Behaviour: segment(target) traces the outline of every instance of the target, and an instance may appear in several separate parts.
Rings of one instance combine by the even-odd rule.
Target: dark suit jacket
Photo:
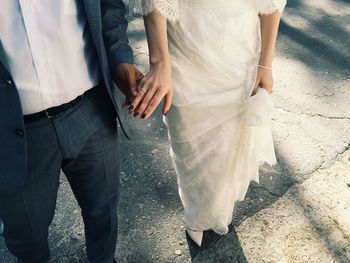
[[[110,69],[114,69],[119,63],[133,63],[133,55],[126,36],[127,23],[125,16],[125,7],[122,0],[81,0],[83,1],[93,42],[97,52],[103,80],[115,107],[123,130],[127,136],[128,130],[125,124],[127,114],[119,110],[119,105],[124,98],[117,90],[111,78]],[[0,193],[13,193],[21,191],[24,185],[26,173],[26,139],[22,112],[20,100],[15,82],[13,81],[6,62],[6,54],[0,42]]]

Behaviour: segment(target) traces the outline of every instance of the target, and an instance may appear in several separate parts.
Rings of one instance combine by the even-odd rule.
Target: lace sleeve
[[[144,16],[148,15],[150,13],[155,10],[172,22],[176,22],[179,18],[179,15],[178,0],[129,0],[129,4],[130,12],[133,14],[140,14]]]
[[[260,10],[259,8],[259,13],[262,14],[270,14],[278,10],[279,10],[281,14],[284,10],[287,0],[259,0]]]

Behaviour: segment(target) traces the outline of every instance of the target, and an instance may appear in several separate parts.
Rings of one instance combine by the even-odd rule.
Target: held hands
[[[258,88],[260,87],[264,89],[270,94],[274,91],[272,91],[273,87],[273,77],[272,68],[268,67],[266,67],[258,66],[257,75],[252,94],[252,96],[256,94]]]
[[[137,86],[144,75],[133,65],[127,63],[123,63],[118,65],[116,69],[112,72],[112,78],[115,83],[120,90],[122,91],[126,98],[125,103],[121,106],[124,108],[131,103],[134,98],[137,94]]]
[[[133,65],[125,63],[119,64],[112,74],[113,81],[124,94],[127,98],[122,106],[124,108],[129,106],[129,113],[136,117],[139,116],[144,119],[149,117],[154,111],[164,97],[164,102],[162,111],[164,115],[166,115],[171,106],[172,99],[173,95],[171,75],[171,68],[170,63],[160,62],[155,64],[151,64],[150,70],[145,76]]]
[[[144,119],[148,118],[154,111],[163,99],[164,97],[164,102],[162,110],[163,114],[166,115],[171,106],[172,99],[173,95],[171,73],[171,67],[169,62],[162,62],[151,64],[150,71],[143,77],[138,86],[138,91],[136,95],[130,104],[129,110],[129,114],[133,115],[136,117],[140,116],[143,120]]]

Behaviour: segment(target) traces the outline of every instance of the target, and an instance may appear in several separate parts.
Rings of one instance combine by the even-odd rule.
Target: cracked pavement
[[[161,120],[160,111],[149,121],[131,120],[130,124],[133,128],[135,141],[131,142],[122,137],[120,147],[122,155],[121,189],[119,211],[119,239],[116,256],[121,263],[185,262],[210,263],[222,262],[277,263],[350,262],[350,120],[350,2],[346,0],[339,1],[293,0],[288,3],[281,25],[274,70],[276,87],[274,93],[276,111],[272,121],[278,164],[274,168],[262,167],[260,184],[252,183],[244,201],[237,204],[230,233],[223,237],[208,233],[205,238],[205,247],[197,250],[185,237],[183,211],[177,192],[175,175],[168,152],[167,132]],[[52,251],[52,262],[87,262],[84,245],[83,227],[79,209],[63,175],[56,215],[50,230],[50,244]],[[148,54],[142,20],[137,19],[130,22],[129,33],[138,66],[146,72],[148,65]],[[0,262],[9,263],[14,261],[0,240]]]

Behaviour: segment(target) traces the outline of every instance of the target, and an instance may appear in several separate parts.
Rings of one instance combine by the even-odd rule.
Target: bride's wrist
[[[170,59],[168,58],[164,58],[160,59],[150,59],[150,67],[155,69],[160,68],[168,68],[172,67],[170,65]]]
[[[268,67],[272,67],[272,65],[274,57],[274,53],[272,52],[262,52],[260,56],[259,62],[258,64],[262,66]]]
[[[151,65],[156,64],[162,64],[169,63],[170,61],[170,56],[168,51],[166,50],[159,50],[151,52],[150,53],[149,61]]]

